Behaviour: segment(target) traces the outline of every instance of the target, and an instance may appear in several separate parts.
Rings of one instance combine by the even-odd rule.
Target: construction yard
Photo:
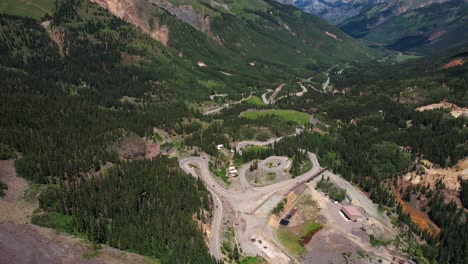
[[[370,234],[378,238],[383,241],[390,241],[394,239],[399,232],[391,226],[390,219],[377,210],[377,206],[361,191],[338,176],[328,172],[324,174],[339,187],[345,189],[353,207],[360,211],[364,218],[357,221],[353,221],[346,218],[342,211],[343,205],[331,199],[323,192],[314,188],[319,180],[318,178],[308,184],[308,191],[312,199],[320,210],[318,220],[324,227],[312,237],[309,243],[305,246],[306,252],[300,260],[304,263],[375,263],[380,262],[387,263],[391,263],[394,257],[399,255],[393,246],[383,247],[372,247],[370,239]],[[405,259],[401,255],[398,259]]]

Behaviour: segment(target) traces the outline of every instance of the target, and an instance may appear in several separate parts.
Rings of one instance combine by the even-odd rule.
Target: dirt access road
[[[267,100],[263,100],[264,99],[266,99],[266,94],[264,94],[265,96],[262,95],[262,99],[264,102],[266,104],[274,103],[275,101],[275,99],[278,94],[286,84],[287,83],[282,83],[276,88]]]
[[[222,106],[209,111],[203,112],[203,115],[213,115],[218,113],[224,109],[230,107],[231,103],[233,105],[242,103],[244,101],[249,99],[253,95],[250,95],[246,98],[244,98],[238,101],[237,101],[230,103],[223,104]],[[211,96],[210,97],[211,99]]]
[[[281,137],[271,138],[265,141],[257,141],[253,140],[249,141],[242,141],[236,144],[236,151],[241,154],[242,154],[242,150],[248,146],[267,146],[279,141],[285,137],[293,137],[298,135],[302,133],[303,131],[303,129],[297,128],[296,129],[295,133]]]
[[[263,103],[268,104],[273,104],[280,100],[289,96],[295,96],[300,97],[304,95],[308,90],[302,83],[298,83],[302,89],[302,91],[294,93],[290,93],[287,95],[282,96],[278,98],[275,97],[278,95],[278,94],[286,84],[284,83],[283,83],[276,88],[270,96],[271,97],[267,98],[267,94],[273,91],[271,89],[267,89],[267,91],[261,96]]]

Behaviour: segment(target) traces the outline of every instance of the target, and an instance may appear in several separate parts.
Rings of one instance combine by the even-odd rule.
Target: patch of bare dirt
[[[0,263],[13,263],[17,264],[30,263],[70,263],[85,264],[110,263],[114,264],[139,263],[149,263],[145,257],[132,253],[125,252],[105,246],[95,258],[89,259],[85,258],[84,254],[93,252],[91,245],[69,235],[58,233],[51,229],[43,228],[28,224],[16,224],[2,223],[0,226]]]
[[[465,64],[467,60],[464,58],[456,58],[458,59],[454,59],[447,63],[441,68],[446,69],[447,69],[464,65]]]
[[[159,24],[159,20],[155,19],[152,25],[149,24],[145,17],[140,13],[147,9],[137,5],[143,3],[131,0],[91,0],[91,2],[96,3],[116,16],[135,26],[139,28],[144,32],[159,42],[163,45],[167,47],[169,39],[169,27],[166,25]]]
[[[422,173],[410,172],[403,176],[402,181],[403,186],[406,187],[410,185],[416,186],[417,185],[427,186],[431,189],[436,189],[437,182],[442,182],[445,187],[441,192],[443,193],[446,202],[454,201],[458,207],[463,207],[459,198],[460,187],[459,178],[466,180],[468,180],[468,158],[461,160],[454,166],[450,168],[434,168],[430,161],[424,160],[422,162],[425,166]]]
[[[121,160],[130,160],[144,158],[146,154],[146,145],[143,139],[142,139],[137,135],[133,133],[129,132],[118,142],[114,143],[109,147],[117,152]]]
[[[143,59],[144,58],[138,55],[134,55],[124,52],[122,52],[121,55],[121,63],[124,64],[136,64],[142,61]]]
[[[425,111],[429,111],[437,109],[450,109],[453,117],[457,118],[460,116],[468,116],[468,108],[464,107],[460,107],[454,104],[444,100],[443,102],[428,105],[419,107],[414,110],[421,112]]]
[[[327,31],[324,31],[323,33],[337,40],[341,41],[343,41],[339,38],[334,34]]]
[[[412,183],[414,185],[421,184],[427,186],[428,184],[431,188],[435,188],[438,181],[442,181],[445,186],[445,189],[457,191],[460,190],[460,184],[458,180],[459,176],[460,177],[465,180],[468,180],[468,158],[464,158],[466,159],[461,160],[454,166],[450,168],[442,168],[424,167],[424,173],[420,175],[414,172],[407,173],[403,178],[405,180]],[[431,163],[426,161],[425,164],[430,165]]]
[[[209,238],[211,238],[211,225],[203,222],[197,218],[196,214],[193,214],[192,217],[193,221],[197,223],[198,226],[202,231],[205,235],[204,237],[205,243],[209,248]]]
[[[0,263],[100,263],[93,260],[88,260],[81,257],[87,251],[84,247],[76,245],[71,245],[62,241],[55,241],[39,232],[34,226],[30,225],[6,224],[0,224]]]
[[[57,27],[50,27],[49,24],[46,23],[47,27],[46,30],[50,38],[57,46],[59,50],[60,55],[63,56],[64,56],[67,52],[64,45],[65,39],[65,32],[63,28]]]
[[[152,29],[149,33],[151,37],[155,39],[161,43],[166,47],[168,46],[169,36],[169,29],[167,25],[159,25],[159,21],[155,21],[153,25]]]
[[[25,201],[23,198],[23,194],[29,186],[26,180],[17,176],[14,167],[14,160],[0,160],[0,180],[5,183],[8,187],[6,194],[3,198],[0,198],[0,223],[11,223],[22,224],[30,222],[29,217],[31,213],[37,206],[37,199],[33,199],[32,201]]]
[[[148,159],[152,159],[158,155],[160,149],[160,145],[158,143],[154,143],[150,142],[146,147],[146,151],[145,158]]]
[[[394,235],[397,231],[393,231],[390,227],[386,225],[386,221],[381,222],[370,214],[374,209],[365,203],[366,198],[357,196],[355,192],[362,193],[357,189],[353,191],[354,187],[350,186],[346,188],[350,195],[354,205],[360,204],[365,211],[366,220],[354,222],[347,220],[340,211],[343,204],[336,204],[322,192],[314,188],[316,182],[312,181],[309,185],[313,200],[315,201],[320,212],[318,215],[319,220],[323,225],[322,230],[313,235],[306,247],[307,251],[303,256],[302,263],[371,263],[361,257],[359,253],[366,254],[373,259],[382,259],[383,263],[391,263],[391,259],[395,256],[399,256],[403,259],[402,254],[392,245],[384,247],[372,247],[370,243],[369,234],[372,234],[382,240],[387,241],[394,239]],[[335,176],[331,179],[336,183]],[[354,204],[359,198],[359,203]]]
[[[457,204],[458,207],[463,207],[459,198],[460,187],[459,178],[468,179],[468,158],[459,161],[456,165],[451,168],[432,168],[433,164],[429,161],[423,160],[424,167],[418,172],[410,172],[405,175],[398,181],[398,185],[401,190],[406,190],[413,185],[414,189],[418,186],[423,186],[432,190],[437,190],[442,193],[447,203],[453,201]],[[392,188],[392,192],[394,193],[404,212],[410,216],[412,220],[419,228],[427,230],[432,233],[439,233],[440,230],[420,208],[427,206],[428,200],[424,195],[420,195],[416,199],[416,195],[412,194],[410,204],[402,199],[400,193],[394,188]],[[439,190],[437,186],[440,182],[444,184],[445,188]]]
[[[425,213],[413,207],[402,199],[399,193],[393,188],[392,187],[392,191],[396,197],[398,202],[402,207],[404,213],[409,215],[411,219],[421,230],[425,230],[432,234],[434,233],[437,234],[440,232],[440,228],[434,223],[432,221]]]

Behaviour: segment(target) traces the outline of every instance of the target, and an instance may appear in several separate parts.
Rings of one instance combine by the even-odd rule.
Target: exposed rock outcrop
[[[64,48],[65,37],[65,33],[63,29],[62,28],[54,27],[51,26],[51,21],[45,21],[41,23],[41,26],[45,29],[48,34],[50,38],[57,46],[62,57],[65,53],[66,55],[66,51]]]
[[[168,46],[170,28],[166,25],[160,25],[158,21],[154,20],[151,25],[139,14],[139,9],[136,4],[135,0],[90,0],[93,2],[108,10],[109,12],[131,24],[138,27],[143,31],[166,47]]]
[[[220,38],[211,31],[211,25],[210,18],[208,15],[196,12],[191,5],[182,5],[176,6],[165,0],[149,0],[149,4],[150,3],[161,8],[165,10],[169,13],[177,17],[184,22],[190,25],[196,29],[206,34],[216,41],[220,44],[222,44]]]

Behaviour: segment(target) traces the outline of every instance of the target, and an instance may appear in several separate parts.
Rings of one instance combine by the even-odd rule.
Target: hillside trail
[[[46,13],[47,13],[51,12],[38,5],[30,1],[23,0],[19,0],[19,1],[31,6],[33,6]]]

